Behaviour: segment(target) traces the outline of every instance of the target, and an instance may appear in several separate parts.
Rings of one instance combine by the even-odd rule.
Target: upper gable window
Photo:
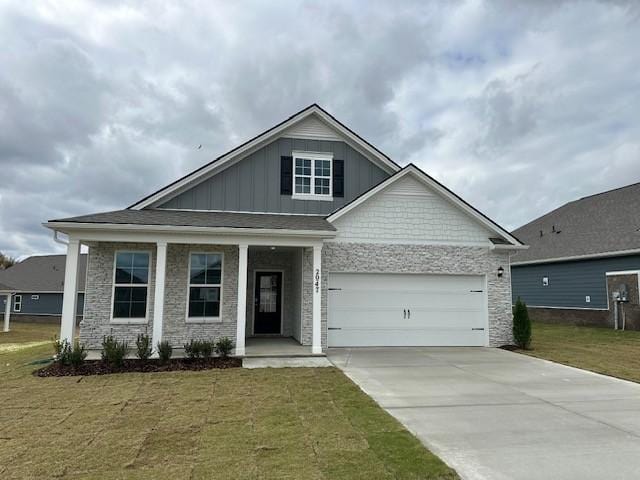
[[[332,169],[333,153],[299,152],[293,151],[293,158],[294,171],[293,180],[293,198],[303,199],[324,200],[332,200]]]

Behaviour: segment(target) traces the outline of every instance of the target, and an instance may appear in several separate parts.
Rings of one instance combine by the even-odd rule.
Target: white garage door
[[[484,278],[479,276],[386,274],[355,274],[331,273],[329,277],[328,308],[328,347],[355,346],[485,346],[487,341],[487,311],[484,288]]]

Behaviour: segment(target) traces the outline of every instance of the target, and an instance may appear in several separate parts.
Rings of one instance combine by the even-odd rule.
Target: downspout
[[[56,243],[68,246],[68,241],[65,241],[59,238],[58,237],[58,231],[54,230],[53,233],[53,239]]]

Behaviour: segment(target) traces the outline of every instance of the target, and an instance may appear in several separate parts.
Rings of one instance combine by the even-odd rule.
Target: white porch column
[[[248,244],[239,244],[239,251],[238,277],[237,300],[237,329],[235,355],[245,355],[245,341],[246,319],[247,278],[248,258]]]
[[[162,340],[163,320],[163,314],[165,295],[166,261],[167,255],[167,242],[157,241],[155,276],[154,307],[152,330],[152,348],[154,357],[157,357],[157,345]]]
[[[4,317],[4,324],[3,331],[5,332],[9,332],[10,324],[11,305],[12,295],[11,293],[7,293],[6,296],[6,301]]]
[[[70,237],[68,242],[67,249],[65,271],[63,300],[61,322],[60,341],[66,340],[70,343],[73,343],[75,329],[77,306],[77,285],[78,269],[80,250],[80,244],[79,240]]]
[[[321,299],[322,283],[321,260],[322,245],[317,245],[313,247],[313,284],[312,307],[312,354],[322,354],[321,335]]]

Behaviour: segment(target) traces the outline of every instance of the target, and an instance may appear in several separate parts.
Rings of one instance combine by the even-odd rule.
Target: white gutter
[[[633,254],[640,254],[640,249],[631,249],[629,250],[622,250],[618,251],[597,253],[572,256],[551,258],[518,262],[513,262],[511,266],[520,266],[537,264],[552,263],[577,260],[622,256]]]
[[[42,225],[55,231],[76,230],[97,230],[150,232],[212,234],[229,235],[280,236],[307,237],[327,238],[336,237],[337,231],[313,230],[273,229],[239,227],[207,227],[185,226],[157,225],[121,224],[101,223],[60,222],[47,222]]]

